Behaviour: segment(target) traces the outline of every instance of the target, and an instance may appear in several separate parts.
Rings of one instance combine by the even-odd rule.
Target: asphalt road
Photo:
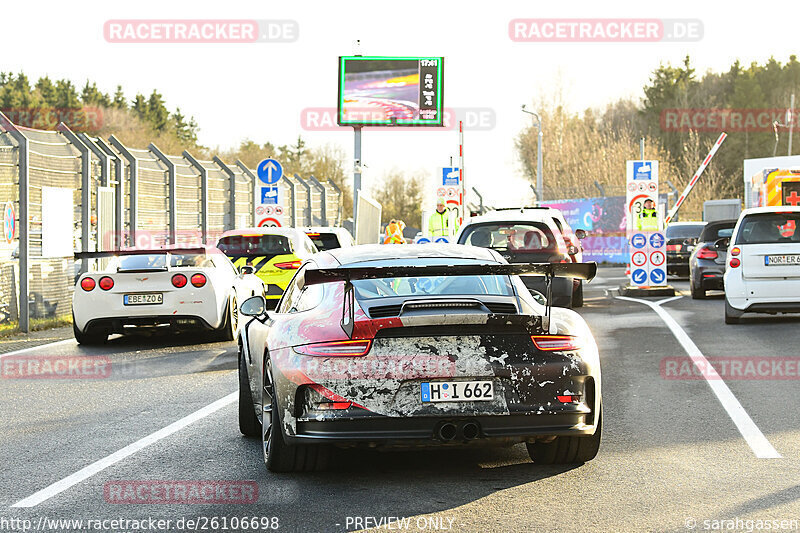
[[[346,531],[376,524],[365,519],[410,518],[378,530],[443,531],[678,531],[726,530],[720,520],[745,532],[750,520],[770,521],[774,531],[783,519],[800,521],[800,396],[796,365],[799,318],[754,318],[734,327],[724,325],[722,293],[702,301],[690,300],[687,282],[670,280],[683,296],[660,304],[703,358],[768,358],[768,375],[727,374],[717,383],[730,392],[721,399],[703,376],[685,379],[686,347],[657,312],[645,304],[616,298],[623,270],[602,268],[598,278],[586,288],[586,305],[580,312],[590,324],[602,351],[605,436],[597,459],[580,467],[545,467],[532,464],[523,448],[387,452],[343,451],[336,454],[332,470],[322,473],[282,475],[267,473],[261,460],[260,443],[240,436],[236,416],[236,352],[233,344],[206,342],[196,336],[165,336],[149,338],[114,338],[104,348],[83,348],[70,341],[0,358],[0,362],[44,355],[86,355],[111,367],[101,367],[95,379],[2,379],[0,401],[0,531],[22,530],[23,523],[9,519],[31,519],[31,529],[50,531],[88,530],[88,520],[158,518],[171,521],[169,531],[204,530],[177,526],[178,519],[226,517],[230,531],[232,517],[277,517],[280,531]],[[129,480],[214,480],[253,481],[257,486],[257,501],[239,504],[110,504],[103,488]],[[93,525],[93,531],[157,531],[108,522]],[[214,411],[188,423],[173,424],[223,398]],[[61,485],[37,498],[32,507],[13,507],[61,480]],[[57,527],[48,520],[83,519],[82,527]],[[102,463],[76,481],[74,474],[102,459]],[[796,373],[794,379],[776,379],[780,370]],[[781,457],[758,458],[766,449]],[[151,441],[130,445],[155,433]]]

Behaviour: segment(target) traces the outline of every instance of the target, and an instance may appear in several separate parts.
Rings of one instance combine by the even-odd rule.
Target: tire
[[[696,287],[693,279],[690,275],[690,285],[691,295],[692,299],[706,299],[706,290]]]
[[[238,366],[239,388],[238,415],[240,432],[244,435],[250,437],[257,437],[261,435],[262,431],[262,425],[258,418],[254,404],[244,360],[244,354],[240,344],[239,353],[239,362]]]
[[[572,299],[572,308],[578,308],[583,307],[584,302],[583,287],[583,281],[581,280],[578,285],[578,288],[573,292]]]
[[[73,318],[73,330],[74,336],[78,344],[90,346],[100,345],[106,342],[108,337],[108,333],[85,333],[80,331],[77,327],[74,321],[74,316]]]
[[[263,421],[262,428],[262,446],[265,465],[270,472],[280,472],[319,471],[327,468],[330,451],[329,447],[322,445],[291,445],[287,443],[280,419],[279,407],[277,403],[273,401],[274,389],[274,382],[272,378],[271,366],[268,358],[265,367],[262,394]]]
[[[530,443],[526,444],[530,458],[535,464],[582,464],[595,458],[598,452],[602,436],[602,409],[598,420],[598,424],[594,435],[588,436],[557,436],[553,441],[545,443],[541,442]]]
[[[729,303],[726,297],[725,302],[725,324],[739,324],[743,312],[736,309],[732,307]]]
[[[222,341],[230,341],[236,339],[236,330],[237,324],[234,323],[234,309],[236,305],[236,297],[232,296],[229,300],[226,314],[221,328],[217,332],[217,338]],[[238,308],[236,311],[236,320],[238,320]]]

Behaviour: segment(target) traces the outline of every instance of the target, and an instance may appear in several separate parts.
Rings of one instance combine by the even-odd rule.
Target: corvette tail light
[[[112,278],[107,276],[105,276],[100,278],[98,284],[101,289],[105,291],[107,291],[113,288],[114,286],[114,282]]]
[[[341,410],[348,409],[352,406],[352,402],[327,402],[321,402],[315,407],[320,410]]]
[[[302,261],[296,259],[296,261],[276,263],[273,265],[277,268],[286,270],[291,269],[299,269],[301,265]]]
[[[191,284],[195,287],[199,288],[204,286],[206,284],[207,280],[206,276],[200,273],[198,273],[191,276]]]
[[[80,283],[81,287],[84,291],[90,291],[94,289],[96,284],[93,278],[89,277],[85,277],[87,278],[82,279]]]
[[[730,250],[730,255],[733,256],[738,256],[741,252],[740,248],[739,247],[735,247]]]
[[[171,281],[173,286],[177,288],[181,288],[187,285],[187,279],[185,275],[181,274],[176,274],[172,276]]]
[[[699,250],[696,257],[699,259],[715,259],[718,257],[718,253],[716,251],[706,247],[699,248]]]
[[[729,264],[732,268],[736,268],[740,266],[740,260],[737,258],[735,257],[731,259]]]
[[[339,341],[322,343],[318,343],[295,347],[295,351],[304,355],[319,356],[348,357],[358,357],[366,355],[370,351],[372,340],[346,340],[344,341]]]
[[[531,337],[535,345],[539,350],[546,351],[567,351],[581,349],[582,343],[579,337],[564,335],[536,335]]]

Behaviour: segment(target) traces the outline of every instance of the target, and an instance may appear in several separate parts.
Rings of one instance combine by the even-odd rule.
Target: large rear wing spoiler
[[[508,275],[536,275],[551,278],[556,276],[591,280],[596,276],[597,265],[594,261],[586,263],[558,263],[470,264],[414,266],[339,267],[339,268],[306,269],[300,274],[299,287],[323,283],[342,281],[348,282],[367,279],[451,276]]]
[[[594,262],[586,263],[555,263],[473,264],[410,266],[342,267],[336,268],[306,269],[299,273],[298,288],[317,284],[341,281],[345,281],[345,298],[341,325],[348,337],[352,338],[354,327],[354,313],[355,305],[352,281],[369,279],[450,276],[505,275],[531,275],[544,276],[546,281],[546,300],[545,317],[542,321],[545,330],[549,329],[549,319],[552,295],[552,279],[557,276],[590,280],[595,277],[598,265]]]
[[[212,251],[207,248],[197,247],[190,248],[148,249],[128,249],[113,251],[87,252],[77,252],[73,255],[75,259],[92,259],[118,256],[141,255],[185,254],[187,255],[202,254],[206,254]]]

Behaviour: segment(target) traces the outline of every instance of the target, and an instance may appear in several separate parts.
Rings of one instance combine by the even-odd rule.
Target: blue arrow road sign
[[[647,239],[645,235],[641,233],[637,233],[632,236],[631,241],[632,246],[638,249],[644,248],[647,243]]]
[[[449,240],[445,237],[439,237],[434,241],[437,243],[449,243]]]
[[[281,164],[275,159],[265,159],[260,162],[257,167],[257,175],[261,181],[267,184],[274,184],[278,182],[283,175],[283,169]]]
[[[637,269],[633,271],[631,278],[633,282],[638,285],[643,285],[647,280],[647,272],[643,269]]]
[[[654,284],[659,285],[665,281],[666,274],[663,269],[653,269],[650,274],[650,279]]]
[[[431,242],[430,239],[423,237],[419,239],[418,239],[416,243],[419,244],[426,244]]]
[[[650,244],[652,248],[661,248],[664,244],[665,241],[663,233],[653,233],[650,238]]]

